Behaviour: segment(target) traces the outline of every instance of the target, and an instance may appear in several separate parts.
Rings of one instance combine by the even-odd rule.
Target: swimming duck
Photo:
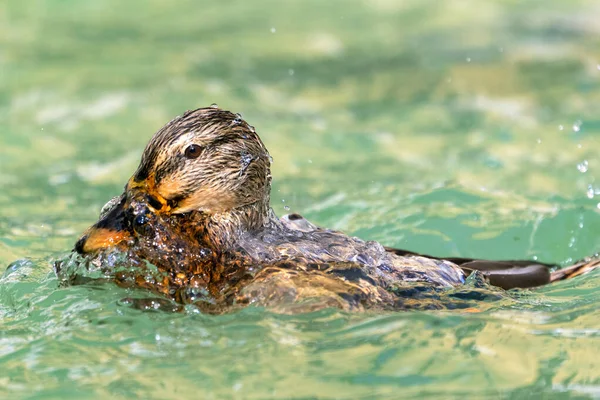
[[[579,274],[595,267],[598,262],[591,259],[551,274],[551,265],[529,261],[490,261],[461,258],[438,258],[392,248],[317,226],[296,213],[278,218],[270,207],[271,157],[255,130],[240,115],[214,107],[190,110],[169,122],[155,134],[145,148],[139,166],[127,183],[123,194],[111,200],[102,210],[99,220],[86,231],[76,243],[74,250],[87,266],[94,265],[121,285],[147,288],[183,303],[194,303],[210,310],[235,305],[256,304],[270,306],[283,302],[309,304],[317,308],[334,306],[350,310],[376,307],[386,309],[419,308],[419,297],[412,294],[443,288],[461,287],[472,272],[493,285],[507,289],[517,287],[534,287]],[[60,277],[64,266],[57,262],[56,269]]]

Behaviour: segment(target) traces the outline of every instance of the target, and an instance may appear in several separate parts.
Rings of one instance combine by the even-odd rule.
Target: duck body
[[[145,288],[167,296],[182,304],[193,303],[208,312],[221,312],[232,307],[250,304],[273,307],[296,305],[295,309],[315,309],[332,306],[348,310],[415,308],[422,308],[425,303],[417,304],[399,293],[399,289],[422,285],[432,289],[454,287],[464,283],[465,275],[457,265],[448,261],[418,256],[399,256],[386,250],[381,244],[346,235],[340,232],[318,228],[296,213],[278,219],[272,210],[262,226],[249,231],[240,229],[229,221],[225,224],[201,212],[192,211],[182,214],[162,215],[151,212],[142,200],[127,201],[124,195],[113,201],[100,221],[120,221],[120,232],[126,232],[127,238],[116,245],[85,256],[85,261],[100,266],[106,276],[113,278],[120,286]],[[114,252],[121,252],[126,256],[115,263]],[[147,262],[157,269],[148,274]],[[442,308],[429,302],[426,307]],[[123,266],[133,267],[123,270]]]
[[[442,259],[385,247],[380,244],[315,226],[297,213],[278,218],[269,206],[271,158],[254,129],[237,114],[211,107],[188,112],[170,122],[157,132],[146,147],[139,167],[127,184],[122,195],[111,200],[104,208],[98,221],[82,235],[74,248],[76,273],[63,262],[56,263],[56,272],[64,282],[73,282],[82,269],[95,268],[122,286],[147,288],[183,304],[192,303],[205,310],[216,312],[250,304],[274,307],[284,304],[297,305],[303,310],[334,306],[349,310],[374,308],[393,309],[445,307],[436,295],[427,296],[426,302],[422,294],[462,286],[470,272],[480,269],[507,288],[518,286],[520,281],[506,283],[501,278],[533,267],[535,279],[523,286],[534,286],[549,282],[549,266],[527,261],[494,262],[465,259]]]

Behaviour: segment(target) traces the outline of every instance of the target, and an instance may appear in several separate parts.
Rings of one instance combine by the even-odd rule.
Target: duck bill
[[[122,195],[116,204],[111,207],[103,216],[82,235],[75,245],[74,250],[81,254],[85,254],[94,253],[107,248],[116,246],[127,239],[131,238],[130,224],[126,207],[127,200],[125,195]]]
[[[105,249],[118,246],[133,238],[134,232],[132,225],[132,221],[135,217],[136,212],[134,209],[140,207],[153,210],[156,213],[161,213],[168,212],[170,208],[165,199],[157,193],[152,182],[148,181],[137,182],[132,178],[128,183],[124,194],[120,196],[112,207],[93,225],[80,237],[75,246],[75,251],[81,254],[86,254],[95,253]]]

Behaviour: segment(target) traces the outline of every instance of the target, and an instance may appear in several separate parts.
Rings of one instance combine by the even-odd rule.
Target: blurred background
[[[223,1],[7,0],[0,5],[0,262],[4,266],[18,259],[29,268],[28,277],[8,278],[0,292],[0,316],[4,317],[5,342],[0,341],[3,370],[19,371],[4,379],[8,392],[43,387],[66,394],[61,375],[101,392],[106,384],[117,385],[111,395],[130,392],[113,374],[123,372],[119,338],[107,345],[115,352],[101,379],[95,366],[107,350],[79,349],[90,361],[74,372],[70,366],[54,367],[63,348],[76,347],[65,318],[93,336],[91,344],[123,334],[119,325],[87,326],[81,319],[104,320],[99,314],[80,314],[92,302],[110,318],[130,312],[115,304],[119,292],[72,288],[58,290],[48,261],[69,251],[80,233],[94,222],[103,203],[122,191],[151,135],[177,114],[213,103],[242,115],[257,130],[274,158],[272,203],[278,215],[297,211],[316,223],[389,245],[432,254],[496,258],[526,258],[565,264],[600,251],[600,195],[598,141],[600,130],[600,2],[589,0],[477,1],[391,0]],[[191,330],[230,339],[209,351],[215,365],[226,365],[250,348],[235,341],[244,331],[243,340],[269,348],[269,342],[252,342],[253,327],[287,350],[280,340],[294,338],[301,361],[291,366],[284,356],[255,355],[256,379],[245,396],[263,398],[303,385],[305,396],[397,395],[399,386],[411,386],[410,393],[549,394],[599,395],[598,340],[600,329],[595,311],[600,275],[596,273],[572,283],[532,294],[527,306],[510,304],[490,317],[435,317],[407,314],[377,322],[331,313],[317,318],[342,322],[332,325],[284,320],[266,313],[237,316],[248,324],[226,330],[221,319]],[[192,322],[162,315],[124,339],[151,359],[147,368],[155,373],[182,340],[205,358],[201,344],[180,338]],[[183,380],[180,387],[217,394],[248,387],[241,374],[226,375],[218,368],[204,371],[204,381]],[[161,325],[176,326],[171,347],[161,353],[154,335]],[[423,342],[399,337],[394,327],[408,325],[422,328]],[[346,350],[310,347],[319,342],[337,345],[310,329],[317,328],[347,344]],[[139,396],[157,390],[152,379],[144,381],[134,374]],[[509,341],[502,353],[478,342],[500,337]],[[283,384],[262,386],[272,371],[281,371]],[[65,343],[41,332],[62,326]],[[353,332],[371,344],[370,351],[357,342],[345,341]],[[28,371],[51,371],[39,378],[25,377]],[[39,340],[37,351],[27,346],[30,340]],[[36,354],[42,363],[26,364]],[[476,380],[472,389],[463,383]]]
[[[600,124],[596,105],[600,103],[600,30],[595,22],[600,6],[592,1],[513,2],[427,1],[228,2],[64,1],[7,2],[2,8],[0,34],[1,91],[0,200],[4,217],[0,228],[19,242],[2,245],[2,260],[68,248],[80,231],[93,221],[104,201],[119,193],[137,165],[144,145],[158,128],[183,111],[212,104],[241,113],[257,129],[275,159],[273,204],[278,213],[301,212],[319,223],[421,251],[497,257],[543,256],[556,262],[594,252],[600,243],[588,229],[597,221],[595,168],[598,164],[595,147]],[[550,235],[537,247],[538,227]],[[563,206],[578,212],[561,218],[558,209]],[[427,238],[427,243],[408,237],[414,234]],[[554,229],[544,221],[559,218]],[[508,249],[496,237],[505,235]],[[589,223],[590,227],[579,227],[580,218]]]

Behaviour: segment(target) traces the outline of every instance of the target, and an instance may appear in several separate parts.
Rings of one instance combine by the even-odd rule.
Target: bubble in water
[[[210,108],[215,108],[215,109],[219,108],[217,104],[216,103],[212,103],[210,106]]]
[[[285,207],[284,205],[284,209],[287,211],[291,210],[290,209],[290,207],[286,205]]]
[[[541,144],[542,141],[541,138],[538,138],[537,140],[537,144]]]
[[[583,160],[582,162],[577,165],[577,169],[582,173],[584,173],[588,171],[588,162],[587,160]]]
[[[560,131],[564,130],[564,126],[563,125],[559,125],[558,128]]]
[[[293,76],[295,72],[294,69],[289,69],[288,72],[289,75],[292,76]]]
[[[470,63],[471,62],[471,58],[469,57],[467,57],[466,60],[467,63]]]
[[[572,129],[575,132],[580,132],[582,123],[582,121],[578,120],[573,124]]]
[[[276,29],[277,28],[273,27],[270,29],[271,33],[276,33]]]

